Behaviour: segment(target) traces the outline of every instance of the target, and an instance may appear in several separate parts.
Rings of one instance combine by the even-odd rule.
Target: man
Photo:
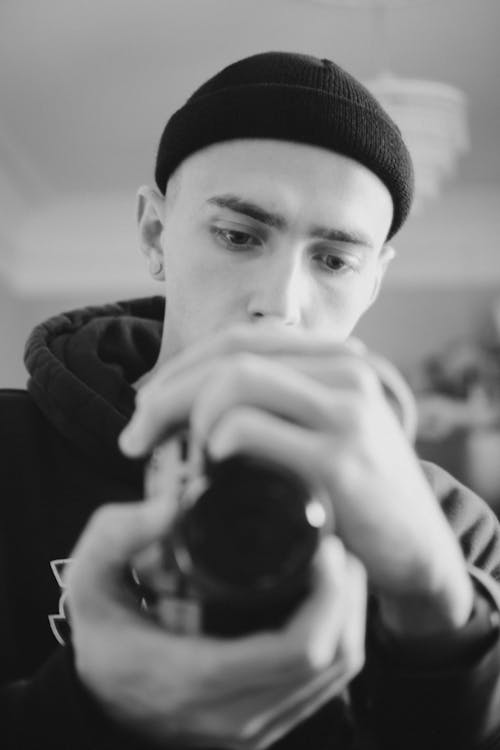
[[[397,127],[358,82],[330,61],[286,53],[266,53],[241,60],[209,79],[167,123],[158,151],[155,188],[140,189],[138,215],[141,247],[152,275],[162,283],[165,299],[139,300],[65,314],[36,329],[28,343],[29,395],[9,392],[3,396],[4,473],[6,533],[3,586],[11,608],[4,622],[2,716],[11,748],[211,747],[460,748],[500,747],[499,534],[495,519],[480,500],[437,467],[421,465],[375,374],[386,366],[349,341],[355,325],[375,299],[393,252],[388,243],[408,216],[412,192],[412,164]],[[141,501],[143,463],[154,448],[187,424],[194,453],[218,460],[242,452],[293,469],[305,482],[328,493],[334,520],[333,533],[323,540],[314,559],[310,591],[282,627],[235,638],[173,634],[143,606],[131,569],[161,574],[157,555],[172,522],[172,499],[160,495]]]

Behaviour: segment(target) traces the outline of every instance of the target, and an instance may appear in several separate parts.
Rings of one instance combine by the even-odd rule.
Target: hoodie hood
[[[138,471],[137,462],[132,462],[121,454],[117,444],[117,437],[129,420],[134,409],[135,391],[132,384],[155,365],[160,349],[165,303],[163,297],[150,297],[69,311],[51,318],[34,329],[27,342],[25,350],[25,363],[30,376],[27,387],[34,401],[58,432],[91,458],[114,473],[129,475]]]

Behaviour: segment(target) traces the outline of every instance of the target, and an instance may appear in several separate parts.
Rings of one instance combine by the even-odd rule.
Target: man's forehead
[[[306,144],[267,139],[239,139],[211,145],[191,155],[182,165],[183,183],[198,208],[216,204],[215,196],[234,195],[289,218],[307,209],[309,220],[322,223],[335,211],[344,211],[349,221],[358,220],[358,213],[371,205],[377,211],[392,218],[392,200],[388,189],[376,175],[358,162],[335,152]]]
[[[366,167],[349,157],[313,145],[270,139],[237,139],[211,145],[191,155],[181,166],[183,177],[189,184],[189,188],[200,194],[206,194],[247,190],[265,191],[271,194],[280,189],[286,191],[287,186],[298,188],[302,186],[309,191],[313,190],[316,198],[328,191],[344,190],[349,186],[356,194],[365,189],[366,182],[378,185],[383,192],[389,194],[387,188],[377,176]]]
[[[302,166],[308,163],[312,166],[327,161],[343,161],[358,164],[354,160],[318,146],[285,140],[257,138],[242,139],[238,138],[212,144],[191,154],[183,163],[182,169],[195,172],[197,178],[207,176],[216,179],[219,173],[211,171],[216,167],[228,174],[240,175],[241,168],[245,167],[245,174],[267,171],[271,173],[285,163],[291,166],[298,163]]]

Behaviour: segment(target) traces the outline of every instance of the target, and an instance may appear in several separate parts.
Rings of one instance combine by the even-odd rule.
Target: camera
[[[162,549],[161,572],[146,604],[170,631],[188,633],[202,632],[210,635],[230,637],[282,626],[309,589],[313,558],[321,538],[332,529],[332,510],[328,498],[310,488],[292,471],[246,455],[237,455],[218,463],[205,459],[193,463],[190,455],[189,436],[185,433],[167,442],[154,452],[146,471],[146,491],[147,495],[162,494],[174,503],[174,519]]]
[[[173,521],[161,552],[160,572],[149,587],[146,580],[144,603],[170,631],[185,633],[202,633],[227,637],[281,627],[311,587],[312,561],[323,536],[334,531],[332,501],[325,492],[309,486],[292,470],[249,455],[235,455],[221,462],[214,462],[192,449],[188,431],[183,431],[155,449],[147,468],[145,478],[146,496],[162,496],[173,505]],[[413,396],[405,381],[389,362],[367,357],[378,377],[385,396],[409,439],[414,440],[416,429],[416,409]]]

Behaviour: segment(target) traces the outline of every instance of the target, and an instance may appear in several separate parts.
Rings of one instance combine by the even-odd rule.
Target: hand
[[[330,495],[336,519],[336,532],[367,569],[369,580],[383,602],[382,612],[387,623],[396,630],[458,628],[466,622],[472,606],[472,590],[461,551],[424,476],[412,446],[387,401],[377,373],[382,367],[385,376],[393,370],[388,364],[360,354],[354,349],[306,333],[240,328],[198,344],[164,367],[138,395],[136,413],[121,439],[122,449],[130,455],[142,455],[180,426],[188,422],[195,447],[207,448],[212,457],[219,460],[239,451],[262,456],[294,469],[313,485],[320,484]]]
[[[366,577],[362,565],[333,537],[324,540],[315,560],[312,591],[284,628],[277,632],[264,632],[233,640],[170,635],[141,608],[129,575],[130,562],[155,548],[167,532],[171,517],[164,500],[149,500],[142,503],[105,506],[94,515],[76,547],[67,582],[76,667],[81,679],[112,719],[138,733],[139,737],[211,747],[264,748],[278,739],[344,688],[363,664],[366,599]]]

